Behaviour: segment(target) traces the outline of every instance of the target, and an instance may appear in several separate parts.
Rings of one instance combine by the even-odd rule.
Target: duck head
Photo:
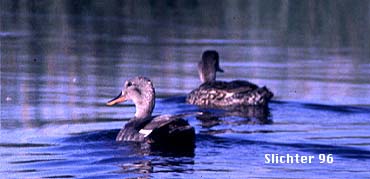
[[[220,68],[219,63],[219,55],[217,51],[213,50],[208,50],[203,52],[201,61],[198,64],[198,73],[203,84],[205,82],[215,81],[216,77],[216,72],[224,72],[224,70]]]
[[[107,102],[106,104],[110,106],[129,100],[132,100],[135,105],[136,109],[135,117],[138,118],[145,118],[151,116],[151,114],[154,108],[155,104],[155,91],[152,83],[148,78],[144,77],[135,77],[125,82],[123,89],[117,97]]]

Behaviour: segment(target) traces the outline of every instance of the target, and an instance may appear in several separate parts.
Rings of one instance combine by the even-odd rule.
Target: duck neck
[[[145,101],[146,100],[140,101],[134,101],[136,107],[135,118],[138,119],[145,119],[149,117],[151,117],[151,115],[155,105],[154,98],[153,100]]]
[[[213,64],[207,63],[208,62],[203,60],[199,62],[198,67],[198,72],[200,79],[202,83],[208,82],[215,81],[216,77],[216,70],[213,66]]]
[[[202,72],[199,72],[200,79],[202,83],[215,81],[216,77],[216,73],[215,72],[211,72],[205,73],[204,71],[200,71]]]

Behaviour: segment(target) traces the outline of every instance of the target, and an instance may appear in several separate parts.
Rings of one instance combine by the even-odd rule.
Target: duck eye
[[[129,80],[126,84],[127,88],[128,87],[132,86],[132,84]]]

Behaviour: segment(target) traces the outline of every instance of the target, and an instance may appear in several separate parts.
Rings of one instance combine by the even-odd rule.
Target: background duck
[[[259,87],[256,85],[247,81],[237,80],[229,82],[220,81],[216,81],[216,72],[223,72],[219,65],[219,56],[217,51],[212,50],[208,50],[203,53],[201,61],[198,64],[198,71],[200,79],[202,83],[199,87],[190,92],[186,99],[188,103],[201,106],[218,107],[226,107],[243,105],[266,106],[274,94],[265,87]]]
[[[194,143],[195,131],[193,127],[189,125],[187,121],[181,118],[181,115],[165,115],[153,117],[152,114],[155,104],[155,91],[152,83],[147,77],[136,77],[125,82],[122,92],[115,98],[106,103],[110,106],[128,100],[132,100],[136,108],[136,112],[134,117],[130,119],[120,131],[116,137],[116,141],[131,141],[153,143],[164,143],[175,144],[180,142],[183,144]]]

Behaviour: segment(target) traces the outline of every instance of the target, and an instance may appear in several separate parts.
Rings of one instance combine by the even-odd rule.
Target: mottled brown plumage
[[[262,106],[267,105],[270,100],[274,94],[265,87],[261,88],[254,84],[247,81],[237,80],[229,82],[219,81],[215,81],[216,75],[216,71],[220,71],[219,62],[219,57],[217,51],[205,51],[202,56],[202,60],[198,63],[204,65],[198,65],[198,70],[200,78],[203,83],[197,88],[190,92],[186,100],[188,103],[201,106],[212,107],[226,107],[242,105],[251,105]],[[210,73],[211,75],[205,73]]]

